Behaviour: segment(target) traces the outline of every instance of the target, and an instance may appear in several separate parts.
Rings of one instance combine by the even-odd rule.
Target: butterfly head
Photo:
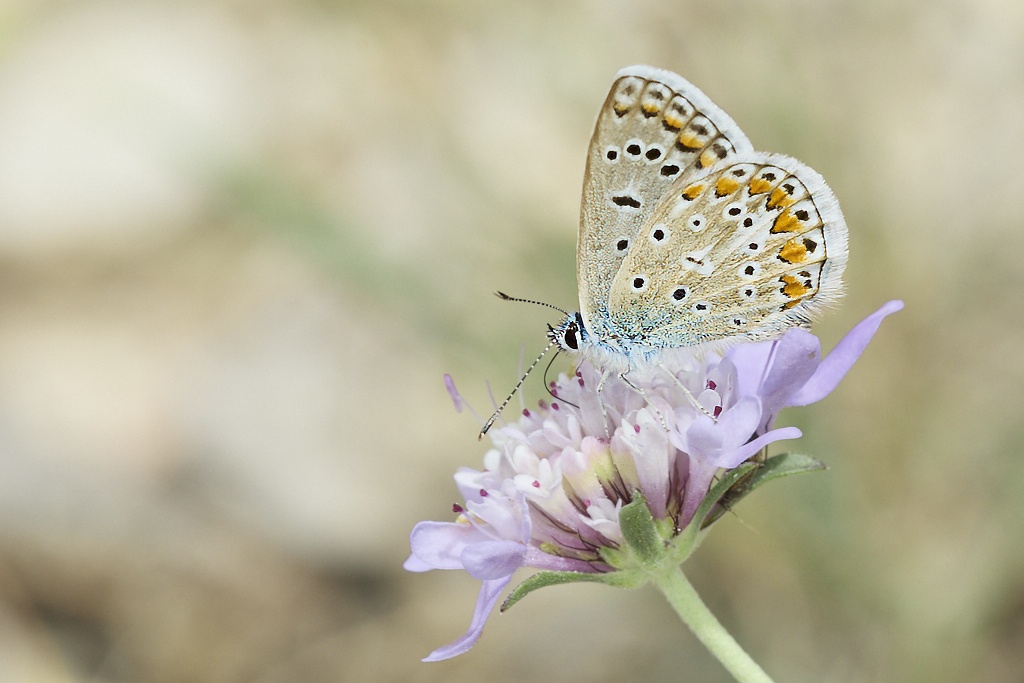
[[[580,313],[570,313],[563,322],[555,327],[549,327],[549,337],[552,343],[558,346],[561,350],[571,353],[578,353],[589,342],[589,336]]]

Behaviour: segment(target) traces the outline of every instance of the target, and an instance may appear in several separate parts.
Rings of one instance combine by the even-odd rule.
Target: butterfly
[[[842,295],[842,275],[848,256],[846,224],[834,194],[819,174],[793,157],[756,151],[736,123],[700,90],[675,73],[647,66],[631,66],[619,71],[599,113],[588,150],[577,244],[577,277],[581,308],[550,329],[550,344],[623,378],[631,370],[655,363],[669,350],[719,348],[735,342],[772,339],[791,327],[805,325]]]

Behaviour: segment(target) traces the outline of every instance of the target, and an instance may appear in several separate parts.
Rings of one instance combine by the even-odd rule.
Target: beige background
[[[779,682],[1020,681],[1024,666],[1024,460],[1020,195],[1024,182],[1024,6],[1016,0],[616,2],[363,1],[6,1],[0,17],[0,682],[567,681],[729,681],[652,591],[627,592],[585,585],[545,590],[490,623],[479,646],[454,662],[426,665],[417,659],[464,631],[477,585],[461,574],[405,574],[408,532],[418,519],[449,519],[455,467],[481,463],[474,419],[454,413],[440,379],[448,371],[480,412],[513,383],[520,354],[540,350],[547,311],[494,300],[493,288],[574,308],[574,238],[585,149],[594,115],[617,68],[640,61],[681,72],[731,114],[759,148],[798,156],[824,174],[841,200],[852,232],[847,298],[817,329],[827,347],[887,298],[905,298],[908,309],[889,320],[843,386],[821,405],[784,415],[807,432],[799,447],[828,462],[831,471],[770,486],[725,518],[687,570],[725,624]]]

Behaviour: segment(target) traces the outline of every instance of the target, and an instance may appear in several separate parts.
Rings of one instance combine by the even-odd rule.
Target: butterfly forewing
[[[620,71],[600,112],[590,144],[585,177],[577,249],[577,271],[582,316],[589,330],[598,337],[608,333],[609,296],[613,281],[624,259],[642,238],[639,234],[668,190],[739,154],[748,154],[753,150],[748,140],[728,115],[715,106],[702,92],[675,74],[648,67],[631,67]]]
[[[675,181],[641,227],[612,284],[609,301],[610,329],[640,345],[656,348],[692,346],[733,338],[759,339],[771,337],[796,324],[806,323],[815,312],[837,299],[841,293],[841,276],[847,258],[847,235],[845,223],[833,193],[816,172],[793,158],[758,152],[744,152],[691,177]]]

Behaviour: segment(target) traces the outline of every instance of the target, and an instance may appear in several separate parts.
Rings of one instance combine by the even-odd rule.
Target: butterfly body
[[[580,355],[610,372],[622,373],[655,361],[671,349],[698,349],[772,338],[793,326],[804,325],[841,295],[841,277],[847,258],[847,229],[836,199],[819,174],[797,160],[781,155],[755,151],[735,122],[698,89],[674,73],[638,65],[620,71],[599,114],[588,153],[577,246],[577,274],[581,307],[550,332],[552,341],[566,351]]]
[[[792,157],[756,151],[734,121],[697,88],[676,74],[644,65],[620,70],[599,113],[588,151],[577,245],[577,276],[581,308],[550,329],[550,344],[593,363],[607,377],[664,365],[665,355],[723,348],[733,342],[773,339],[792,327],[805,325],[842,295],[842,275],[847,259],[847,228],[836,198],[818,173]],[[480,431],[485,434],[542,356],[543,352]]]

